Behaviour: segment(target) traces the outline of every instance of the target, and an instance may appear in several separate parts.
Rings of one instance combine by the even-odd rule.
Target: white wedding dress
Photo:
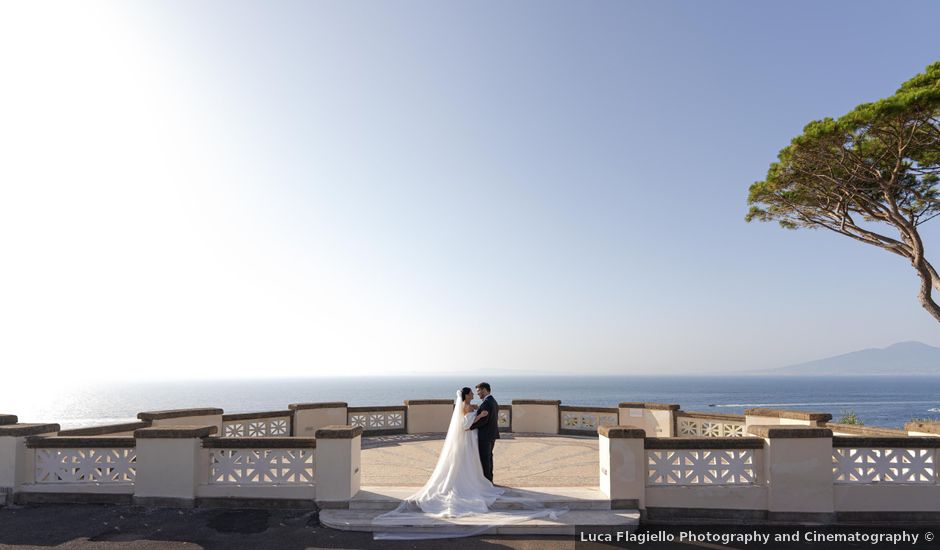
[[[440,456],[433,472],[423,487],[407,498],[395,509],[375,518],[372,523],[377,526],[396,526],[400,529],[385,532],[377,530],[374,534],[374,539],[414,539],[471,536],[485,532],[495,525],[506,525],[541,517],[555,517],[568,510],[561,508],[545,508],[540,502],[531,498],[506,496],[506,490],[495,486],[484,477],[479,457],[477,431],[467,429],[476,418],[476,412],[463,413],[462,394],[458,391],[455,400],[455,407]],[[492,510],[497,501],[513,504],[513,510]],[[447,523],[434,522],[433,530],[419,527],[429,525],[434,519],[445,519]],[[416,526],[415,531],[408,531],[407,526]]]

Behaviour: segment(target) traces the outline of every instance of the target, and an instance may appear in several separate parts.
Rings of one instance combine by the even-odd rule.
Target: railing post
[[[765,438],[764,466],[768,500],[768,519],[775,521],[812,521],[831,522],[835,520],[834,507],[832,430],[825,428],[797,426],[765,425],[752,425],[748,427],[748,433]]]
[[[599,444],[599,459],[600,489],[610,500],[611,509],[640,509],[645,507],[646,460],[644,444],[645,431],[641,429],[625,426],[599,426],[598,430]]]
[[[620,402],[619,407],[619,425],[644,429],[648,437],[672,437],[676,435],[676,412],[681,407],[677,404],[652,403],[638,402]]]
[[[10,504],[19,487],[24,484],[32,482],[34,478],[34,451],[26,446],[26,437],[35,436],[54,435],[61,427],[57,424],[19,424],[16,415],[0,415],[0,504]]]
[[[203,408],[178,409],[155,411],[146,411],[138,413],[138,419],[150,423],[152,427],[172,427],[193,426],[198,427],[215,426],[218,434],[222,434],[222,424],[223,408]]]
[[[323,402],[321,403],[294,403],[287,407],[292,411],[291,430],[291,435],[298,437],[313,437],[317,430],[327,426],[346,425],[348,404],[344,402]]]
[[[513,433],[559,434],[560,400],[514,399],[512,403],[512,418],[511,427]]]
[[[832,419],[832,415],[828,413],[823,413],[793,410],[759,408],[745,409],[745,426],[746,428],[752,425],[780,425],[801,426],[820,427]]]
[[[447,433],[454,406],[454,399],[419,399],[417,400],[405,400],[403,403],[406,408],[406,433],[410,434],[427,433]]]
[[[199,476],[204,469],[200,463],[202,455],[201,448],[202,439],[218,432],[216,425],[206,426],[170,426],[143,428],[135,431],[137,454],[137,469],[134,493],[134,503],[145,505],[193,507],[195,503],[196,489],[200,481]]]
[[[316,495],[317,504],[324,508],[348,508],[349,500],[359,492],[361,480],[361,442],[362,428],[357,426],[343,425],[324,426],[316,431],[315,471]]]

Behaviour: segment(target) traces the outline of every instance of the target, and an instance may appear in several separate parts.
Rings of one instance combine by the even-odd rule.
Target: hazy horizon
[[[4,2],[0,7],[0,146],[6,155],[0,166],[0,361],[10,382],[145,378],[184,379],[523,371],[549,374],[650,375],[761,370],[909,340],[940,346],[938,325],[917,303],[917,276],[903,260],[837,236],[744,222],[747,190],[806,123],[885,96],[940,56],[931,33],[912,33],[875,3],[704,4],[695,2],[552,4],[525,1],[502,4],[447,3],[92,1],[79,3]],[[915,2],[913,7],[925,22],[940,17],[940,4]],[[922,230],[929,257],[940,227],[935,221]]]

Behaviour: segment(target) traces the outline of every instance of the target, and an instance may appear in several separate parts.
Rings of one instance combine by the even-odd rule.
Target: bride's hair
[[[466,401],[466,396],[468,395],[472,395],[472,391],[471,388],[467,387],[463,387],[461,390],[461,399],[462,401]]]

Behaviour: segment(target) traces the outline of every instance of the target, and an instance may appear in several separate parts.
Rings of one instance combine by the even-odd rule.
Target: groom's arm
[[[477,412],[476,418],[469,428],[469,430],[476,429],[488,424],[489,420],[493,416],[492,405],[492,401],[487,401],[489,402],[484,403]],[[480,411],[485,410],[489,413],[485,416],[480,417]]]

